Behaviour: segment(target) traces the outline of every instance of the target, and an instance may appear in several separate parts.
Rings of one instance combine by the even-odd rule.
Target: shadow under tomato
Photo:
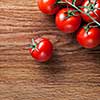
[[[48,61],[49,62],[43,63],[40,65],[40,69],[41,69],[48,72],[50,74],[60,74],[65,72],[67,67],[67,65],[64,65],[64,61],[62,61],[58,58],[60,57],[56,55],[52,55],[54,56]]]
[[[92,60],[93,58],[94,63],[99,64],[100,67],[100,46],[97,47],[93,49],[88,49],[87,54],[89,56],[91,56]]]

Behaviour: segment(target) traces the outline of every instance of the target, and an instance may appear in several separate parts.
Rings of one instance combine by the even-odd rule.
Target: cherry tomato
[[[78,6],[82,4],[83,0],[76,0],[75,5]],[[73,0],[66,0],[69,1],[71,3],[73,3]],[[67,1],[65,0],[61,0],[65,2]],[[66,4],[67,6],[67,3]],[[69,4],[69,6],[70,6],[70,5]]]
[[[89,0],[85,0],[82,5],[82,8],[81,8],[82,11],[86,13],[90,14],[91,17],[93,17],[95,20],[100,21],[100,0],[97,0],[97,1],[96,0],[90,0],[91,3],[89,3]],[[92,22],[92,21],[90,17],[88,17],[86,14],[83,13],[81,13],[82,18],[84,19],[84,21],[86,21],[86,22]],[[95,2],[96,1],[96,2]],[[93,4],[94,4],[94,5]]]
[[[38,61],[40,62],[44,62],[48,61],[51,57],[53,52],[53,45],[52,44],[48,39],[44,38],[38,38],[34,40],[32,40],[32,44],[29,50],[33,58],[34,58]]]
[[[52,15],[57,13],[59,9],[59,6],[56,4],[57,0],[38,0],[38,5],[41,11],[46,14]]]
[[[81,28],[77,35],[77,40],[79,43],[81,45],[86,48],[93,48],[97,46],[98,44],[99,46],[100,40],[100,29],[98,28],[89,28],[87,33],[86,30],[83,28]]]
[[[56,21],[56,25],[58,28],[59,29],[63,32],[68,33],[72,33],[76,31],[80,26],[81,22],[81,18],[80,14],[76,11],[75,10],[76,9],[70,8],[62,8],[64,9],[60,10],[56,16],[55,23]],[[73,12],[75,11],[75,13]]]

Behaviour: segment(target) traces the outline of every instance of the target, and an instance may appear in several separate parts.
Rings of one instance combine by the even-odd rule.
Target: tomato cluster
[[[75,33],[76,34],[76,38],[79,44],[85,48],[93,48],[99,45],[100,43],[100,0],[37,0],[38,2],[39,9],[44,13],[50,15],[55,15],[55,23],[58,29],[64,33],[67,34]],[[36,46],[31,48],[30,51],[33,57],[38,60],[38,61],[43,62],[47,61],[51,57],[53,49],[53,47],[51,43],[48,39],[43,39],[38,43],[34,43],[38,45]]]

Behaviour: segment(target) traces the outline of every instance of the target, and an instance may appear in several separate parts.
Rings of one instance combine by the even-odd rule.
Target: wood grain
[[[42,14],[39,10],[37,6],[36,0],[0,0],[0,100],[100,100],[100,46],[94,49],[90,50],[85,49],[79,46],[75,40],[75,36],[71,35],[66,35],[60,32],[55,26],[53,17]],[[34,61],[30,55],[27,47],[31,42],[31,38],[39,37],[39,36],[48,38],[53,42],[54,46],[54,55],[51,60],[47,63],[39,63]]]

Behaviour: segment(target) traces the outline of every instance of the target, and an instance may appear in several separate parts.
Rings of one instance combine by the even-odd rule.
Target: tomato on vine
[[[82,3],[81,10],[85,13],[81,13],[81,15],[84,20],[84,21],[88,22],[92,22],[93,21],[90,17],[85,14],[86,12],[88,14],[97,21],[99,21],[100,23],[100,0],[84,0],[83,5]]]
[[[38,5],[41,11],[46,14],[52,15],[57,13],[59,9],[59,5],[57,4],[57,0],[38,0]]]
[[[76,31],[80,26],[81,22],[81,17],[78,11],[72,8],[64,8],[58,12],[56,16],[55,23],[56,21],[56,25],[58,28],[59,29],[63,32],[68,33],[72,33]]]
[[[52,44],[48,39],[44,38],[36,38],[38,39],[33,40],[35,39],[32,39],[32,45],[30,45],[30,49],[29,50],[31,54],[34,59],[40,62],[44,62],[48,61],[51,57],[53,52],[53,45]]]
[[[82,28],[81,28],[77,35],[77,40],[79,43],[81,45],[86,48],[93,48],[99,45],[100,43],[100,28],[97,27],[85,26]]]

